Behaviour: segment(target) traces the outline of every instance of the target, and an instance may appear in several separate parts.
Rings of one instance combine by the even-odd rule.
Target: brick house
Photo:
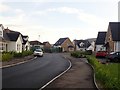
[[[43,42],[44,48],[50,49],[52,47],[50,43],[47,41],[48,42]]]
[[[47,41],[48,42],[43,42],[44,48],[44,52],[51,52],[52,45]]]
[[[65,52],[74,51],[74,45],[68,37],[66,38],[60,38],[54,45],[54,47],[58,48],[58,47],[62,48],[62,52]]]
[[[108,29],[106,34],[105,45],[108,52],[113,52],[113,51],[117,52],[115,51],[120,51],[120,22],[109,22]]]

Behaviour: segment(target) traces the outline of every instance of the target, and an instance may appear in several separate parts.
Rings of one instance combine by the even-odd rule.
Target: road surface
[[[60,54],[46,54],[42,57],[40,57],[34,60],[30,61],[26,63],[11,67],[2,69],[2,84],[3,88],[33,88],[38,89],[40,88],[49,81],[62,72],[68,68],[70,64],[69,62],[60,56]]]

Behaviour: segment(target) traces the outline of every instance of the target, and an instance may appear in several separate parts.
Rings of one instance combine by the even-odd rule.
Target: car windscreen
[[[38,49],[34,51],[38,52],[42,52],[42,50]]]
[[[115,54],[115,52],[111,52],[110,54]]]

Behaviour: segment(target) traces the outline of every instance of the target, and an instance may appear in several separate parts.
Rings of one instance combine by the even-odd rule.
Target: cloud
[[[10,10],[12,9],[8,6],[4,4],[0,3],[0,13],[5,12]]]
[[[80,11],[78,9],[69,7],[62,7],[58,8],[54,9],[56,8],[52,9],[56,12],[69,14],[78,14]]]
[[[105,24],[107,27],[107,24],[109,20],[107,18],[105,19],[102,18],[90,13],[85,12],[84,10],[70,7],[60,7],[56,8],[49,8],[45,10],[41,11],[34,12],[36,13],[34,14],[43,15],[48,15],[49,13],[53,13],[54,12],[58,13],[59,16],[59,13],[66,14],[70,15],[68,14],[74,14],[74,18],[76,18],[82,22],[86,23],[88,26],[93,27],[100,28],[101,29],[105,28]]]
[[[75,9],[77,8],[65,7],[60,7],[56,8],[49,8],[45,10],[41,11],[36,11],[32,13],[36,14],[43,15],[54,12],[60,13],[73,14],[78,14],[83,10]]]
[[[68,2],[66,3],[79,2],[83,3],[94,2],[92,3],[97,2],[104,2],[102,3],[107,2],[118,2],[120,0],[2,0],[0,1],[7,2],[37,2],[41,3],[45,2],[43,3],[53,2],[62,3],[60,2],[64,3]]]
[[[15,26],[20,26],[20,25],[25,23],[26,19],[25,20],[26,14],[22,9],[17,8],[13,8],[8,5],[1,3],[0,4],[0,14],[1,12],[0,17],[0,23],[5,24],[3,25],[13,26],[17,25]],[[2,13],[6,14],[4,17],[2,14]],[[13,15],[8,15],[10,14],[7,12],[9,12]]]

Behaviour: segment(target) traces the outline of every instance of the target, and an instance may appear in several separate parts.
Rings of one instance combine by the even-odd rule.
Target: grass
[[[87,56],[88,61],[92,66],[93,64],[93,66],[95,70],[95,72],[96,80],[102,84],[104,88],[109,89],[116,90],[120,90],[120,84],[119,73],[120,63],[116,63],[104,64],[99,63],[97,59],[93,56]]]

